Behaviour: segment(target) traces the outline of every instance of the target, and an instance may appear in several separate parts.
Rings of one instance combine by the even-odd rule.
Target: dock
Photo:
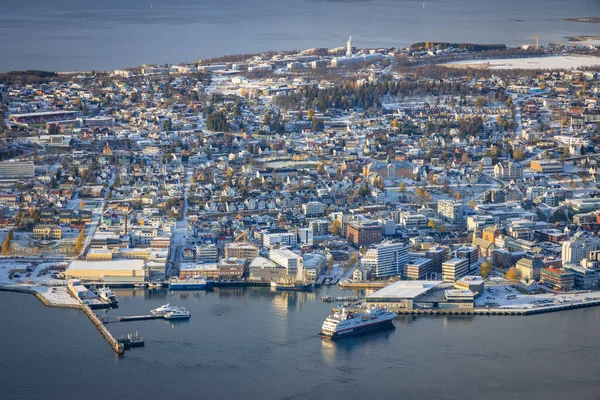
[[[339,287],[343,289],[380,289],[385,287],[394,282],[384,281],[386,282],[348,282],[340,281],[338,284]]]
[[[148,315],[129,316],[125,316],[117,317],[117,321],[121,322],[138,321],[148,320],[159,319],[164,319],[164,315],[153,315]]]
[[[82,309],[94,324],[110,345],[117,354],[122,354],[125,352],[125,348],[123,344],[118,342],[111,333],[105,326],[102,322],[89,306],[83,304]]]

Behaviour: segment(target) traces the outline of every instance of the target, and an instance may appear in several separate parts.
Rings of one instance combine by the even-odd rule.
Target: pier
[[[164,315],[140,315],[136,316],[125,316],[117,317],[117,321],[121,322],[138,321],[148,320],[159,319],[164,319]]]
[[[485,307],[465,308],[458,308],[418,309],[409,310],[400,308],[389,309],[399,315],[428,316],[445,316],[443,315],[465,316],[469,315],[473,316],[477,315],[484,316],[523,316],[561,311],[598,306],[600,306],[600,300],[594,300],[592,301],[584,301],[565,304],[535,307],[531,308],[489,308]],[[343,309],[347,312],[363,312],[366,308],[360,307],[348,306],[350,307],[334,307],[332,312],[339,312]]]
[[[124,345],[116,340],[110,331],[106,328],[102,322],[89,306],[83,304],[82,308],[83,310],[111,346],[117,354],[123,354],[125,351]]]

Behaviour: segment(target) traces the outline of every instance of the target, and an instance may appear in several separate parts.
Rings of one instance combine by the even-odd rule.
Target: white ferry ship
[[[188,319],[191,317],[191,313],[183,308],[185,307],[180,307],[176,309],[176,310],[168,312],[164,314],[164,318],[168,320],[173,319]]]
[[[173,306],[168,303],[166,304],[161,306],[157,308],[150,311],[152,315],[165,315],[165,314],[170,312],[175,311],[180,307],[176,306]]]
[[[113,293],[111,289],[105,286],[98,290],[98,296],[104,300],[114,305],[118,304],[118,300],[117,296]]]
[[[324,322],[319,336],[326,338],[332,339],[369,332],[393,326],[392,321],[398,314],[391,312],[384,308],[372,308],[363,313],[349,313],[344,309],[329,316]]]
[[[208,280],[202,277],[194,277],[190,278],[180,279],[175,279],[169,282],[169,290],[202,290],[207,289],[211,287],[213,282],[212,280]]]

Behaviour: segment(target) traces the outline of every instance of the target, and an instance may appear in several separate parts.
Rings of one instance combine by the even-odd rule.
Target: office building
[[[467,275],[470,269],[469,266],[469,260],[465,258],[453,258],[453,259],[446,261],[442,263],[442,274],[444,282],[454,282],[460,278]]]
[[[374,267],[375,271],[375,275],[379,278],[393,276],[401,276],[409,260],[408,250],[409,251],[411,247],[403,243],[384,242],[368,250],[362,260],[367,265]]]

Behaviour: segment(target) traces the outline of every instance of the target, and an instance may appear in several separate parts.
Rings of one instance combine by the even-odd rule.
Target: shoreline
[[[43,294],[31,288],[13,285],[9,286],[0,284],[0,291],[4,291],[11,292],[29,294],[34,295],[44,306],[58,308],[83,309],[82,305],[76,304],[72,304],[56,303],[50,300],[43,296]]]

